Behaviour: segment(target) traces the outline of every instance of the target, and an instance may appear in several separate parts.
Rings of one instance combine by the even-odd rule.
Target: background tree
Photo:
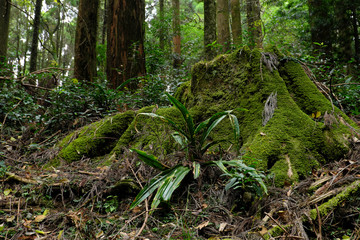
[[[217,39],[216,34],[216,4],[215,0],[204,0],[204,37],[205,53],[205,57],[208,61],[216,56],[216,52],[212,45],[216,40]]]
[[[6,65],[7,47],[9,31],[10,11],[11,7],[10,5],[11,1],[9,0],[0,0],[0,69],[5,63]]]
[[[98,17],[99,0],[80,0],[79,7],[77,22],[75,41],[75,50],[74,73],[74,77],[80,80],[84,80],[93,81],[96,76],[96,59],[96,41],[97,37]]]
[[[251,47],[255,47],[262,48],[262,28],[261,13],[261,9],[260,0],[246,0],[247,20],[249,39],[249,44]]]
[[[163,23],[165,19],[164,16],[165,12],[164,11],[164,1],[166,0],[159,0],[159,18],[161,25],[160,23],[159,34],[159,45],[161,50],[164,50],[165,44],[166,35],[165,32],[165,28],[163,27]]]
[[[112,88],[115,88],[130,78],[144,76],[146,72],[145,65],[144,39],[145,5],[144,0],[134,0],[130,1],[116,0],[110,0],[108,7],[108,24],[107,47],[107,78]],[[136,89],[137,85],[134,81],[128,85],[132,89]]]
[[[172,0],[173,16],[173,59],[174,57],[173,64],[174,68],[179,68],[181,64],[182,60],[181,59],[181,36],[180,17],[180,1],[178,0]]]
[[[39,33],[41,17],[42,0],[36,0],[34,17],[33,26],[33,31],[31,47],[30,64],[30,72],[33,72],[37,70],[37,66],[38,48]]]
[[[216,17],[217,23],[218,42],[222,47],[222,52],[226,52],[230,50],[231,40],[230,32],[229,19],[229,1],[227,0],[217,0],[217,13]]]
[[[311,39],[313,48],[316,52],[320,51],[328,56],[332,53],[332,48],[333,36],[332,31],[328,31],[332,28],[334,19],[330,17],[330,6],[328,0],[308,0],[309,16],[309,20],[311,35]]]
[[[238,46],[242,44],[242,30],[241,11],[240,0],[232,0],[230,1],[231,7],[231,19],[232,19],[231,23],[232,35],[234,44]]]

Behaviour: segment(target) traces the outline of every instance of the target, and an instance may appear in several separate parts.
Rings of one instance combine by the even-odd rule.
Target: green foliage
[[[6,172],[8,171],[9,167],[7,166],[6,165],[4,161],[0,161],[0,178],[4,177]],[[1,153],[0,155],[1,157]]]
[[[157,191],[152,201],[151,209],[155,209],[159,205],[161,201],[169,201],[173,193],[180,185],[183,179],[192,171],[195,180],[200,175],[200,169],[203,156],[208,149],[221,141],[214,141],[206,144],[206,140],[211,132],[225,117],[229,116],[232,125],[234,130],[234,134],[235,142],[238,142],[240,133],[238,121],[236,116],[232,114],[232,110],[217,113],[208,119],[202,122],[196,126],[191,115],[184,105],[171,95],[167,93],[166,94],[170,101],[180,112],[186,124],[186,128],[184,129],[179,126],[172,120],[163,116],[158,115],[154,113],[142,113],[138,114],[157,118],[169,125],[176,131],[173,135],[174,139],[185,148],[187,148],[190,162],[192,160],[192,166],[177,165],[170,168],[158,161],[156,157],[143,151],[135,149],[130,150],[137,153],[140,160],[141,160],[146,164],[162,172],[156,176],[142,189],[133,202],[130,207],[131,209],[138,205],[142,202],[154,192]],[[257,177],[260,175],[250,172],[250,177]],[[261,179],[256,181],[260,182]]]
[[[263,180],[267,177],[260,171],[258,171],[254,168],[243,163],[242,159],[236,159],[229,161],[222,161],[222,160],[213,162],[225,173],[223,174],[231,179],[226,183],[225,189],[228,190],[232,188],[235,189],[241,188],[247,191],[255,192],[258,196],[262,197],[263,193],[267,194],[267,188]],[[229,166],[231,169],[226,168],[225,165]]]
[[[176,131],[173,135],[174,139],[183,147],[187,148],[190,160],[193,161],[197,159],[201,159],[202,157],[209,148],[225,140],[214,141],[206,144],[208,136],[211,132],[224,118],[228,116],[233,127],[234,131],[234,137],[235,143],[237,143],[240,135],[240,132],[237,118],[233,113],[232,115],[233,110],[226,111],[217,113],[208,119],[195,126],[194,122],[189,112],[184,105],[171,95],[167,93],[166,94],[170,101],[181,113],[184,120],[186,124],[186,128],[184,129],[173,121],[163,116],[158,115],[154,113],[141,113],[139,114],[154,117],[160,119],[164,122],[172,127]],[[235,110],[239,110],[246,111],[244,109],[239,108]]]

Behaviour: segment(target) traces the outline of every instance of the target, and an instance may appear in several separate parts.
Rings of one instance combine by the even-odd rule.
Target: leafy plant
[[[229,190],[231,188],[235,189],[239,188],[246,189],[251,191],[255,191],[257,195],[261,197],[263,193],[267,194],[267,188],[263,180],[267,177],[261,172],[258,171],[254,168],[243,163],[242,159],[235,159],[230,161],[222,161],[222,160],[213,162],[224,172],[224,175],[230,177],[230,179],[225,186],[225,190]],[[230,168],[225,167],[225,165],[229,166]]]
[[[225,140],[219,140],[210,142],[206,144],[208,136],[211,132],[224,118],[228,116],[232,125],[234,133],[234,139],[237,144],[240,134],[239,126],[237,117],[231,113],[235,110],[230,110],[217,113],[208,119],[195,126],[193,119],[188,111],[185,106],[174,97],[167,93],[165,93],[170,101],[181,113],[184,120],[186,124],[186,128],[183,128],[170,119],[163,116],[158,115],[154,113],[140,113],[140,115],[144,115],[160,119],[172,127],[175,131],[173,134],[174,139],[181,145],[187,148],[190,160],[193,161],[197,159],[201,159],[205,152],[211,147],[219,143]],[[238,108],[237,110],[247,111],[246,109]]]
[[[194,122],[189,112],[183,104],[166,92],[167,97],[170,101],[181,113],[187,127],[184,129],[178,125],[172,120],[163,116],[158,115],[154,113],[139,113],[143,115],[155,117],[160,119],[170,126],[176,131],[173,136],[176,141],[188,149],[188,153],[189,159],[192,163],[192,167],[179,165],[170,168],[158,161],[156,157],[140,150],[132,149],[131,150],[137,153],[140,159],[146,164],[161,171],[161,173],[156,176],[142,189],[133,202],[130,207],[131,209],[138,205],[153,193],[157,188],[157,191],[151,205],[151,210],[157,207],[161,201],[167,201],[171,199],[172,194],[179,186],[181,182],[185,177],[192,170],[195,179],[200,175],[200,161],[204,153],[212,146],[225,140],[214,141],[206,143],[207,138],[213,129],[228,115],[234,130],[234,135],[235,141],[238,141],[240,134],[238,120],[236,116],[231,114],[233,110],[226,111],[217,113],[208,119],[195,126]]]

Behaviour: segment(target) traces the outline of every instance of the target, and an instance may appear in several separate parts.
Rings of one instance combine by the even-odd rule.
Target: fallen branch
[[[42,181],[32,180],[34,179],[29,179],[22,177],[10,172],[5,172],[5,174],[9,177],[6,179],[10,179],[14,180],[28,184],[42,184]]]

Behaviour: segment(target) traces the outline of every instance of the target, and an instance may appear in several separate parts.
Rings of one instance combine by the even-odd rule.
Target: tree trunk
[[[249,39],[249,43],[250,47],[255,47],[262,48],[262,29],[261,12],[261,8],[260,1],[258,0],[246,0],[247,18],[248,29]]]
[[[7,45],[9,32],[10,10],[11,8],[10,1],[11,0],[0,0],[0,70],[5,64],[6,66],[7,49]]]
[[[164,0],[160,0],[159,3],[159,18],[161,25],[160,23],[159,36],[159,45],[161,50],[164,50],[165,46],[165,30],[163,24],[164,26],[164,19],[165,21],[164,14]]]
[[[109,0],[108,13],[107,62],[107,76],[110,86],[114,89],[124,82],[131,78],[134,78],[144,76],[146,72],[145,65],[144,40],[145,28],[144,30],[145,12],[145,0],[133,0],[129,1],[123,0]],[[134,81],[127,85],[131,89],[136,89],[138,84]]]
[[[180,1],[178,0],[174,0],[172,1],[173,13],[173,61],[173,67],[175,68],[179,68],[181,64],[181,38],[180,19]]]
[[[360,43],[359,39],[358,24],[357,10],[355,6],[353,6],[352,9],[352,16],[353,32],[355,47],[355,58],[358,64],[360,63]]]
[[[33,72],[37,70],[37,64],[38,48],[39,32],[41,17],[42,0],[36,0],[35,11],[35,13],[33,25],[33,32],[31,48],[30,63],[30,72]]]
[[[338,46],[336,50],[337,50],[339,60],[343,62],[347,62],[351,59],[352,55],[352,46],[351,48],[353,34],[352,31],[352,23],[351,23],[349,11],[348,4],[345,4],[344,1],[340,0],[336,0],[335,3],[335,12],[336,30],[338,34],[337,37],[337,42]]]
[[[311,34],[311,38],[312,44],[314,50],[314,54],[319,52],[322,53],[327,57],[332,56],[332,52],[333,32],[332,34],[333,29],[332,18],[329,13],[330,11],[329,7],[324,0],[308,0],[309,16],[309,22]]]
[[[205,59],[210,60],[216,56],[216,51],[213,47],[212,45],[216,40],[216,4],[215,0],[204,0],[204,35]]]
[[[102,34],[102,45],[105,45],[106,41],[106,35],[107,19],[107,11],[108,13],[107,6],[107,1],[109,0],[104,0],[104,12],[103,19]]]
[[[231,24],[232,28],[232,33],[234,45],[236,45],[238,48],[242,43],[242,29],[240,4],[240,0],[231,0],[231,16],[232,20]]]
[[[226,52],[230,50],[231,40],[230,36],[229,17],[229,4],[228,0],[217,0],[217,13],[216,18],[217,22],[218,42],[222,47],[221,52]]]
[[[79,8],[76,31],[75,42],[75,48],[74,71],[74,77],[80,80],[93,81],[96,76],[96,40],[97,36],[98,16],[99,0],[81,0],[79,4]]]

